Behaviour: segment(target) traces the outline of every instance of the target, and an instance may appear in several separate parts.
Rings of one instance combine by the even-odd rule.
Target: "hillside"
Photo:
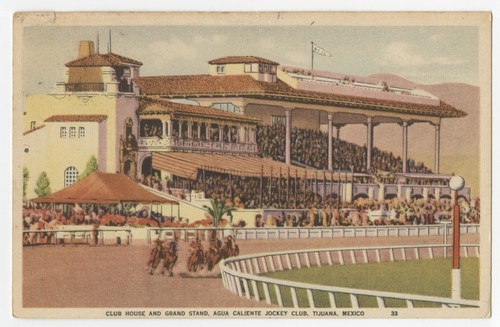
[[[475,195],[479,189],[479,173],[480,125],[480,91],[479,87],[461,83],[448,83],[432,85],[425,85],[412,82],[393,74],[376,74],[368,77],[374,80],[383,80],[389,84],[422,89],[436,96],[445,102],[467,113],[466,117],[455,119],[443,119],[441,126],[441,173],[457,173],[463,175],[467,182],[473,189]],[[424,161],[430,167],[434,167],[434,128],[428,124],[413,124],[409,130],[409,157]],[[375,145],[400,154],[401,143],[394,140],[390,132],[379,133],[376,136]],[[392,133],[401,133],[399,128],[393,128]],[[400,146],[394,146],[396,142]]]

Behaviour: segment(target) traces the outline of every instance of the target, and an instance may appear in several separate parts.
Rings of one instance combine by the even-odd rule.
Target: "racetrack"
[[[147,245],[115,246],[59,245],[24,247],[23,252],[23,306],[29,308],[136,308],[140,307],[155,308],[191,308],[264,307],[269,306],[264,302],[259,303],[235,296],[223,288],[218,267],[212,272],[190,273],[186,271],[186,263],[188,243],[180,242],[179,260],[174,269],[174,277],[162,276],[158,268],[152,277],[144,269],[151,246]],[[371,237],[320,239],[284,239],[239,241],[240,253],[245,254],[297,249],[402,244],[442,244],[442,236],[421,236],[419,237]],[[461,243],[479,243],[479,234],[461,235]]]

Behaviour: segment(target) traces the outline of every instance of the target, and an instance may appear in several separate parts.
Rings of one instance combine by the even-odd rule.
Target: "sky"
[[[412,81],[423,84],[435,84],[447,82],[458,82],[478,85],[478,31],[476,27],[464,26],[411,26],[405,27],[339,26],[312,26],[233,26],[229,27],[211,26],[129,26],[47,27],[25,27],[23,59],[24,93],[45,93],[52,90],[56,82],[64,80],[64,63],[77,58],[79,40],[96,40],[99,33],[100,53],[108,52],[109,31],[111,30],[112,52],[144,62],[141,71],[141,76],[166,75],[207,74],[209,60],[228,55],[255,55],[276,61],[281,64],[307,68],[311,67],[311,41],[331,53],[333,57],[315,56],[314,69],[363,76],[380,73],[393,73]]]

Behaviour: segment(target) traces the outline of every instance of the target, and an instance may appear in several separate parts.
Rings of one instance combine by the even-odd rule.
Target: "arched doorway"
[[[124,173],[128,176],[134,177],[133,168],[132,170],[133,164],[134,164],[132,160],[126,160],[124,164]]]
[[[141,167],[141,175],[145,178],[149,177],[152,173],[152,157],[150,156],[148,156],[143,159]]]

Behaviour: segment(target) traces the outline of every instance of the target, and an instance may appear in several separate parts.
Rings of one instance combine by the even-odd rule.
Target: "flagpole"
[[[313,71],[314,59],[314,44],[311,40],[311,75],[313,75]]]

